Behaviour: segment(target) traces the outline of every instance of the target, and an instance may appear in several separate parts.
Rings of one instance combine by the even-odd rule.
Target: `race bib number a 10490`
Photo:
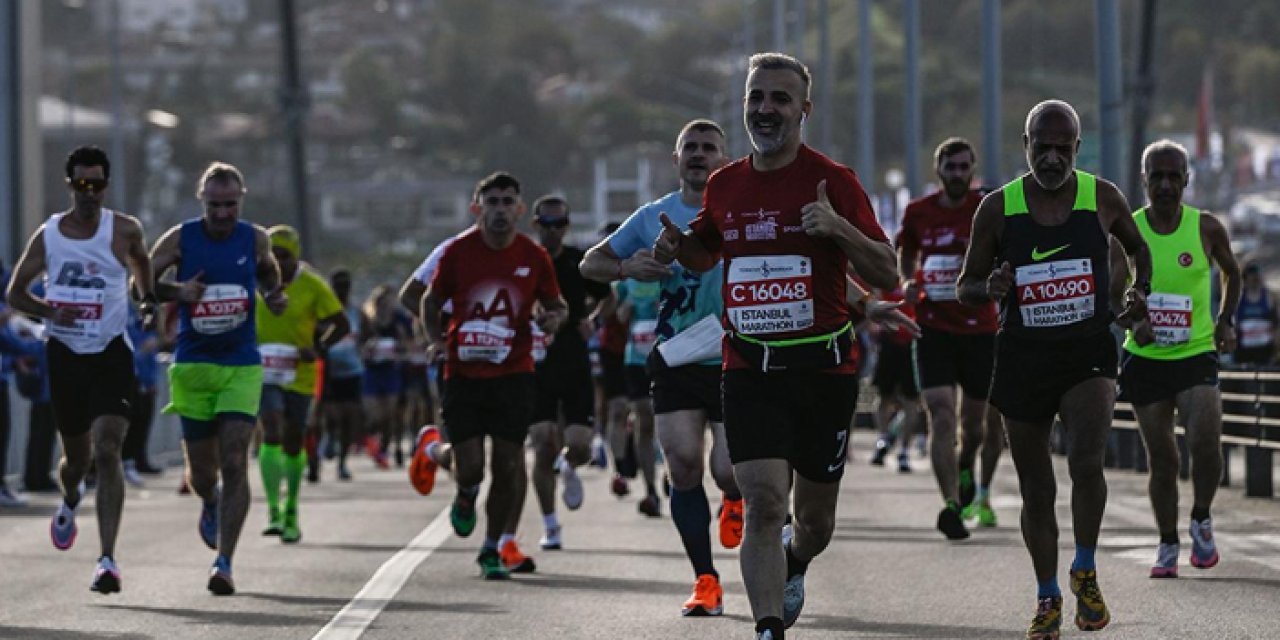
[[[1092,261],[1086,258],[1025,265],[1017,268],[1015,277],[1016,289],[1023,325],[1027,327],[1059,327],[1081,322],[1095,315],[1096,284],[1094,278]]]
[[[725,298],[726,313],[732,325],[738,332],[749,335],[792,332],[809,328],[814,324],[813,260],[804,256],[784,255],[780,256],[750,256],[734,258],[726,269],[727,290]]]

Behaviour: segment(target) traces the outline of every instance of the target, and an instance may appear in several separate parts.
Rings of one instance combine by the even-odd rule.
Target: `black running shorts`
[[[881,396],[894,396],[900,394],[906,398],[913,399],[919,397],[919,389],[910,345],[901,345],[885,340],[880,343],[878,356],[872,382]]]
[[[657,348],[650,355],[647,365],[652,381],[651,387],[655,414],[664,414],[687,410],[703,410],[707,420],[713,422],[723,422],[721,390],[722,367],[718,365],[690,364],[672,368],[667,366],[661,357]]]
[[[456,443],[486,436],[524,446],[533,411],[535,386],[533,374],[524,373],[484,379],[455,377],[449,379],[443,400],[443,415],[450,441]]]
[[[651,381],[644,365],[626,365],[624,371],[625,375],[628,400],[634,401],[643,400],[650,398]]]
[[[627,384],[625,372],[624,358],[622,354],[616,354],[600,350],[599,355],[602,372],[602,380],[606,400],[627,395]]]
[[[804,370],[763,373],[753,369],[736,369],[723,372],[723,390],[724,420],[730,457],[734,464],[759,459],[786,459],[800,476],[814,482],[827,483],[839,481],[843,474],[851,422],[856,407],[858,392],[858,376]]]
[[[1119,379],[1120,399],[1139,406],[1166,400],[1172,400],[1181,392],[1196,386],[1218,387],[1219,366],[1217,353],[1211,351],[1176,360],[1159,360],[1142,357],[1126,351],[1122,356],[1122,366]]]
[[[989,395],[995,351],[995,334],[955,334],[928,327],[922,327],[922,335],[915,343],[915,363],[918,379],[922,389],[941,387],[951,388],[958,383],[965,397],[985,401]]]
[[[543,364],[538,366],[536,375],[536,395],[532,422],[558,422],[563,415],[565,425],[579,425],[592,426],[594,419],[595,389],[591,374],[589,363],[584,360],[582,368],[570,368]]]
[[[326,377],[321,398],[321,404],[361,402],[363,395],[363,380],[361,375],[342,377]]]
[[[1020,339],[1007,335],[998,335],[994,379],[990,401],[1007,419],[1029,422],[1050,421],[1058,412],[1062,397],[1066,392],[1082,382],[1095,377],[1115,378],[1117,374],[1117,344],[1108,328],[1093,335],[1060,340],[1034,340]]]
[[[51,399],[57,428],[64,437],[78,436],[90,431],[93,421],[100,416],[118,416],[127,420],[131,414],[136,391],[133,353],[122,336],[117,336],[102,352],[90,354],[76,354],[54,337],[47,341],[47,356]]]

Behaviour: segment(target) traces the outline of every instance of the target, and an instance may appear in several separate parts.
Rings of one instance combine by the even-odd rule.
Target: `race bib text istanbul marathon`
[[[1065,260],[1020,266],[1016,271],[1016,287],[1023,324],[1027,327],[1052,327],[1069,325],[1092,317],[1095,312],[1095,296],[1096,290],[1091,261],[1086,258]]]
[[[790,332],[810,328],[814,323],[812,261],[805,256],[747,256],[733,259],[728,269],[727,280],[726,313],[732,325],[738,332],[750,335]]]

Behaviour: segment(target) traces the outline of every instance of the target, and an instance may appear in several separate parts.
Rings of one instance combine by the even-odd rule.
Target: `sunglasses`
[[[496,206],[501,205],[510,206],[516,204],[516,198],[512,196],[486,196],[484,199],[484,204],[491,206]]]
[[[228,200],[224,201],[206,201],[205,204],[206,208],[210,209],[225,208],[232,208],[236,207],[240,204],[238,200]]]
[[[82,179],[69,180],[69,184],[73,190],[83,193],[94,192],[100,192],[104,191],[108,184],[108,180],[100,178],[80,178]]]
[[[553,218],[546,218],[540,217],[535,220],[537,224],[543,227],[554,229],[562,229],[568,226],[569,222],[568,218],[563,217]]]

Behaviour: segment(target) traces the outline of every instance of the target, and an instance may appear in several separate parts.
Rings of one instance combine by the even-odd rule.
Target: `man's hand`
[[[872,299],[867,302],[866,309],[867,318],[871,321],[893,330],[901,328],[906,329],[913,337],[918,338],[922,335],[921,329],[916,322],[899,309],[905,301],[888,302]]]
[[[1130,287],[1125,293],[1125,297],[1124,308],[1117,317],[1117,322],[1124,326],[1124,322],[1133,322],[1136,329],[1139,321],[1145,321],[1148,319],[1147,312],[1146,297],[1144,293],[1134,288]]]
[[[1156,336],[1148,318],[1142,318],[1128,323],[1133,336],[1134,342],[1140,346],[1146,346],[1152,344],[1156,341]]]
[[[663,265],[668,265],[676,259],[685,235],[670,219],[663,211],[659,216],[659,221],[663,226],[663,230],[655,241],[652,255],[654,260]]]
[[[903,282],[903,290],[904,300],[909,303],[914,304],[921,300],[921,290],[917,282],[913,279],[908,279]]]
[[[564,316],[560,311],[544,311],[539,312],[535,317],[534,321],[541,330],[549,336],[554,335],[558,330]]]
[[[825,179],[818,183],[817,190],[817,200],[802,207],[801,225],[806,234],[816,237],[829,237],[836,234],[846,222],[836,213],[831,204],[826,191],[827,183]]]
[[[179,301],[185,303],[191,303],[198,302],[202,297],[206,287],[203,281],[204,271],[200,270],[188,280],[180,284],[177,295]]]
[[[299,357],[300,361],[309,363],[317,361],[318,353],[316,349],[311,347],[299,347]]]
[[[1010,264],[1006,261],[997,269],[992,271],[987,278],[986,283],[986,294],[993,301],[999,302],[1007,294],[1014,284],[1015,278],[1015,274]]]
[[[1230,322],[1224,322],[1220,320],[1216,323],[1215,330],[1215,343],[1220,353],[1233,353],[1237,347],[1237,339],[1234,327]]]
[[[75,309],[71,307],[61,306],[63,307],[53,307],[53,312],[49,319],[55,325],[65,327],[73,326],[79,316],[79,312]]]
[[[282,289],[277,289],[270,292],[264,297],[264,301],[269,311],[275,315],[279,316],[284,312],[288,304],[288,296],[284,293]]]
[[[593,322],[588,318],[582,318],[578,324],[578,330],[584,341],[589,341],[595,332],[595,327]]]
[[[645,282],[654,282],[670,276],[672,271],[668,265],[670,261],[666,263],[660,262],[654,258],[654,251],[649,249],[641,249],[630,257],[621,261],[619,272],[620,279],[629,278]]]

